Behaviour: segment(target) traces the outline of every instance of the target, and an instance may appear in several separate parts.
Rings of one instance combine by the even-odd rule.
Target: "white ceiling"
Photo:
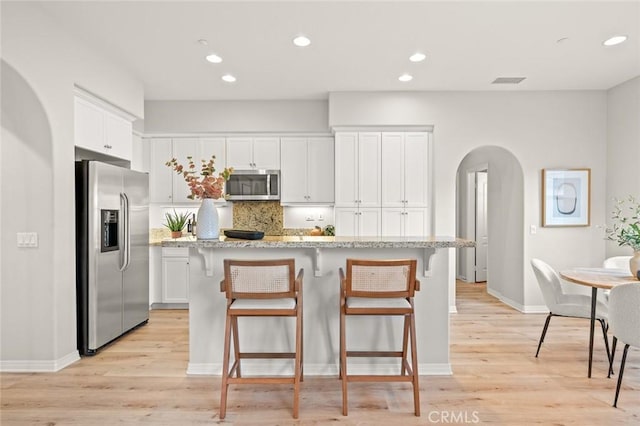
[[[547,1],[486,1],[441,2],[369,1],[268,1],[248,2],[244,1],[42,2],[41,7],[65,28],[127,68],[144,83],[146,100],[324,99],[333,91],[446,90],[556,90],[607,89],[640,74],[640,1]],[[517,86],[498,86],[489,84],[497,77],[527,77]],[[605,48],[601,41],[615,34],[626,34],[630,39],[621,45]],[[293,46],[291,39],[301,32],[312,38],[312,46],[303,49]],[[407,58],[416,51],[427,53],[427,61],[412,64]],[[209,64],[204,58],[208,52],[215,52],[224,58],[221,64]],[[399,83],[398,76],[406,71],[415,77],[410,83]],[[221,76],[226,73],[234,74],[238,81],[232,84],[221,82]],[[198,43],[199,38],[208,40],[208,47]]]

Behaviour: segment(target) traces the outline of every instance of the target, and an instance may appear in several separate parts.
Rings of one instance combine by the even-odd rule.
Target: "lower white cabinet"
[[[189,248],[184,248],[162,247],[162,303],[188,303],[189,291]]]
[[[381,236],[425,236],[427,232],[428,214],[427,216],[428,209],[424,208],[381,208]]]
[[[379,236],[381,229],[381,208],[335,208],[335,220],[336,236],[348,236],[353,237],[362,236],[366,237],[371,236]]]

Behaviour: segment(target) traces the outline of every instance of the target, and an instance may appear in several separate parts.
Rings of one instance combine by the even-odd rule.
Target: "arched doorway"
[[[517,309],[524,307],[524,284],[523,280],[524,250],[524,176],[519,160],[509,151],[499,146],[485,146],[474,149],[465,156],[458,166],[456,184],[456,236],[463,238],[476,240],[481,250],[458,250],[456,269],[457,278],[469,282],[482,281],[486,279],[488,292],[507,304]],[[486,171],[486,183],[484,195],[486,203],[486,237],[475,232],[481,227],[476,225],[478,219],[476,213],[483,209],[476,207],[476,177]],[[486,248],[486,277],[482,277],[482,254],[476,255]]]

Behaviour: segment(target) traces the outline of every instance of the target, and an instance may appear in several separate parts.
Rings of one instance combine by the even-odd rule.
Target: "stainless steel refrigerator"
[[[149,261],[148,257],[149,237],[148,174],[142,173],[100,162],[87,160],[76,162],[76,252],[78,348],[81,353],[87,355],[95,354],[98,349],[130,330],[149,321]]]

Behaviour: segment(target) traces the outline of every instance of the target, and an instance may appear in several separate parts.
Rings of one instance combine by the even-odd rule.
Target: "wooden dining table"
[[[611,289],[618,285],[629,283],[636,283],[640,285],[640,281],[633,277],[628,269],[590,268],[575,268],[570,270],[561,271],[560,275],[564,280],[581,285],[591,287],[591,305],[590,328],[589,351],[588,378],[591,378],[592,368],[593,348],[597,298],[597,293],[598,289]]]

